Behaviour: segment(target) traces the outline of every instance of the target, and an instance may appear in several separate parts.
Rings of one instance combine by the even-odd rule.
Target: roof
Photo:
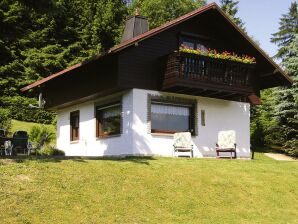
[[[42,79],[22,88],[21,91],[23,92],[38,86],[53,79],[69,72],[83,66],[88,63],[98,59],[106,55],[118,52],[141,41],[164,31],[183,22],[192,18],[209,10],[214,9],[218,11],[228,22],[232,24],[235,29],[251,44],[254,46],[267,61],[275,67],[278,72],[287,79],[289,83],[293,82],[291,78],[281,69],[279,65],[274,62],[249,36],[231,20],[229,16],[215,3],[212,3],[207,5],[186,14],[178,18],[164,24],[160,26],[128,40],[117,45],[113,47],[106,52],[95,56],[91,59],[74,65],[59,72]]]

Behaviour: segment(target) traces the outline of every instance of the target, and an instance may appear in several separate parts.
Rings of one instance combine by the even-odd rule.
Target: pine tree
[[[226,12],[237,25],[244,30],[245,30],[244,23],[238,16],[237,18],[238,9],[238,5],[239,1],[229,0],[221,0],[220,2],[220,6],[224,12]]]
[[[127,8],[123,0],[42,0],[38,1],[30,0],[5,0],[0,2],[0,107],[9,104],[10,114],[16,119],[40,122],[50,122],[49,113],[40,111],[35,113],[25,108],[31,103],[35,103],[36,99],[26,97],[20,92],[20,88],[26,85],[72,65],[87,59],[98,53],[102,52],[114,45],[119,38],[123,21],[126,17],[127,13]],[[29,92],[29,96],[33,97]]]
[[[11,126],[11,117],[9,113],[9,110],[1,108],[0,109],[0,129],[6,129],[4,130],[9,131]]]
[[[295,34],[292,41],[289,45],[285,47],[288,55],[284,60],[284,66],[286,70],[293,80],[293,85],[290,87],[279,88],[273,93],[275,97],[275,111],[274,115],[278,123],[278,128],[282,137],[282,144],[285,149],[289,154],[298,156],[298,34]]]
[[[251,141],[253,144],[253,146],[257,146],[274,145],[280,142],[279,136],[274,135],[279,133],[277,132],[273,132],[271,127],[276,127],[277,123],[276,119],[272,119],[274,116],[275,99],[273,95],[273,89],[267,89],[262,91],[261,98],[262,104],[257,106],[251,106],[251,125],[250,123],[251,130]]]
[[[287,46],[293,41],[294,37],[294,35],[298,33],[298,8],[297,2],[292,2],[288,13],[283,15],[282,16],[279,23],[279,31],[273,34],[272,35],[271,42],[276,44],[279,48],[277,53],[275,57],[283,60],[288,54],[289,52]]]

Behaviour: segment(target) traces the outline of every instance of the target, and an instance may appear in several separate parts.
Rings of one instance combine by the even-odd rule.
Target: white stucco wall
[[[209,98],[189,96],[180,94],[172,94],[136,89],[125,92],[122,99],[123,111],[123,133],[121,136],[104,139],[96,139],[95,122],[94,112],[95,108],[94,103],[101,100],[108,100],[108,98],[100,99],[88,102],[58,111],[58,120],[57,124],[58,134],[57,147],[66,152],[66,155],[73,156],[99,156],[122,155],[153,155],[172,156],[173,150],[173,137],[170,135],[158,135],[149,133],[147,123],[147,106],[148,94],[161,95],[168,95],[197,100],[198,135],[192,138],[194,145],[194,156],[199,157],[215,157],[215,145],[219,131],[228,130],[233,130],[236,132],[237,152],[237,157],[250,158],[249,122],[250,124],[250,104]],[[69,123],[70,111],[80,110],[80,140],[74,143],[70,143],[70,127]],[[201,110],[205,110],[206,126],[201,126]],[[112,95],[109,99],[113,99]]]
[[[66,156],[105,156],[112,155],[131,154],[133,146],[131,123],[132,121],[132,91],[131,91],[124,94],[122,98],[123,133],[120,136],[103,139],[96,139],[96,134],[95,104],[102,100],[107,101],[110,99],[113,100],[116,96],[107,97],[93,101],[88,102],[74,106],[58,111],[57,128],[57,147],[65,152]],[[79,141],[70,142],[70,112],[75,111],[80,110],[80,130]]]

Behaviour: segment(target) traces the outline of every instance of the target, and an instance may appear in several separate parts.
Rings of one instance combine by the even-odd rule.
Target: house
[[[109,51],[99,55],[88,61],[80,63],[36,82],[23,88],[22,91],[32,90],[43,94],[46,101],[45,108],[57,111],[57,147],[62,150],[69,156],[103,156],[150,155],[173,156],[173,132],[191,131],[195,157],[215,157],[215,146],[219,131],[232,130],[236,132],[237,152],[238,158],[250,158],[250,106],[260,103],[260,90],[277,86],[290,85],[292,81],[274,61],[238,27],[230,19],[216,4],[212,3],[154,29],[148,31],[148,21],[144,17],[136,15],[128,19],[121,43],[113,47]],[[250,57],[238,57],[223,51],[234,52],[238,55],[249,55]]]

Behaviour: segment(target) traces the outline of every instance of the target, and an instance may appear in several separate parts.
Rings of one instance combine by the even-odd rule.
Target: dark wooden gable
[[[198,39],[211,48],[220,51],[225,51],[225,50],[239,54],[246,54],[250,56],[256,57],[257,63],[256,65],[254,86],[257,91],[261,89],[282,85],[286,85],[290,83],[276,70],[273,65],[268,62],[260,52],[256,49],[227,21],[223,19],[221,14],[216,10],[210,10],[170,29],[162,32],[140,42],[120,52],[119,53],[119,84],[124,87],[129,88],[142,88],[156,90],[160,90],[160,78],[162,77],[165,67],[165,57],[178,49],[179,45],[179,38],[182,36],[191,36]]]

